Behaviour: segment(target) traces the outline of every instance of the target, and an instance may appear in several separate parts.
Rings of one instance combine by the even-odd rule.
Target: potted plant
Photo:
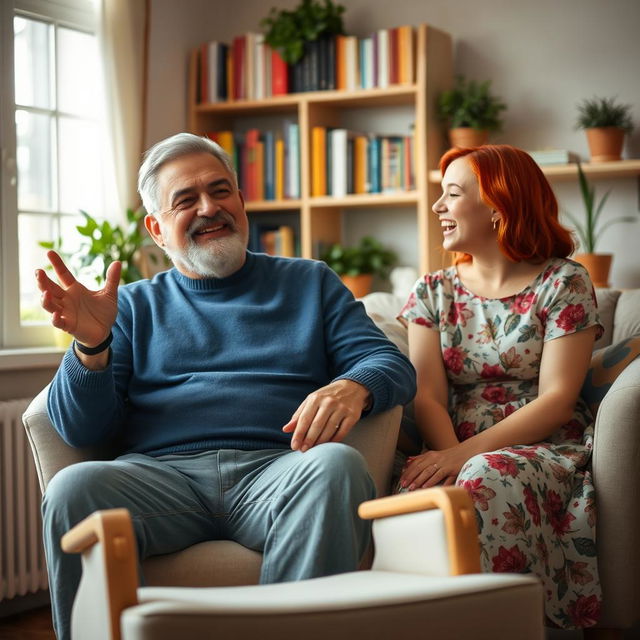
[[[605,98],[595,97],[591,99],[584,99],[578,106],[578,115],[575,128],[585,130],[590,151],[591,160],[596,162],[619,161],[621,157],[625,134],[633,131],[633,125],[631,117],[631,105],[617,103],[615,98]]]
[[[488,142],[489,132],[501,130],[502,126],[501,114],[507,107],[500,99],[490,93],[490,80],[481,83],[471,80],[466,80],[464,76],[458,74],[454,88],[443,92],[438,96],[437,109],[439,118],[446,123],[449,129],[449,137],[452,146],[463,147],[479,146]]]
[[[113,225],[107,221],[99,222],[85,211],[81,211],[86,223],[75,228],[82,237],[80,248],[74,252],[66,250],[64,240],[60,237],[53,241],[41,241],[38,245],[48,250],[54,250],[58,252],[76,276],[84,280],[94,280],[99,285],[103,282],[109,265],[114,261],[118,260],[122,262],[121,281],[124,285],[144,278],[141,270],[142,260],[140,250],[144,247],[153,245],[152,239],[141,228],[141,221],[145,214],[142,210],[137,212],[127,209],[127,227]],[[56,331],[54,335],[58,346],[67,346],[71,338],[64,332]],[[144,256],[156,264],[157,256],[150,252]]]
[[[330,0],[319,1],[311,0],[303,0],[296,8],[290,11],[272,8],[268,16],[261,21],[261,26],[266,27],[265,42],[280,53],[284,61],[290,64],[295,64],[302,58],[305,52],[305,43],[315,41],[325,37],[345,34],[341,15],[345,12],[345,7]]]
[[[346,247],[338,243],[331,245],[321,257],[341,278],[344,283],[351,291],[355,298],[360,298],[370,292],[373,275],[384,278],[388,277],[389,270],[397,262],[397,255],[391,250],[384,248],[380,241],[366,235],[357,246]]]
[[[577,166],[580,191],[584,208],[584,221],[580,221],[577,217],[568,212],[564,212],[573,224],[578,235],[582,252],[574,256],[575,260],[584,265],[588,272],[595,287],[609,287],[609,275],[613,254],[602,254],[596,253],[596,245],[606,229],[615,224],[625,222],[636,222],[636,218],[628,216],[619,217],[599,225],[600,217],[611,190],[607,191],[597,203],[596,200],[595,187],[589,183],[579,162]]]

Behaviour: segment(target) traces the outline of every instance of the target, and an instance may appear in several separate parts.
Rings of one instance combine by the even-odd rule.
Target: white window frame
[[[18,266],[19,262],[17,181],[14,76],[14,15],[22,15],[27,18],[40,19],[54,24],[58,27],[67,27],[97,34],[97,12],[91,6],[99,0],[1,0],[0,5],[0,225],[0,348],[30,347],[51,345],[53,341],[51,328],[47,325],[22,326],[20,320],[20,298]]]

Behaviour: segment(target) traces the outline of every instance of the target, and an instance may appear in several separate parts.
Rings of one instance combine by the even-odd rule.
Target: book
[[[354,36],[346,36],[345,45],[345,70],[346,68],[345,81],[347,90],[354,90],[358,88],[358,39]]]
[[[353,161],[354,189],[354,193],[359,194],[367,193],[369,191],[367,169],[367,154],[368,138],[364,135],[357,135],[354,140],[354,156]]]
[[[298,123],[288,122],[285,126],[286,135],[285,136],[286,141],[285,150],[285,166],[287,174],[285,193],[288,198],[295,199],[300,198],[301,191],[300,182],[300,152],[299,129]]]
[[[382,29],[377,32],[378,37],[377,41],[378,45],[377,64],[376,74],[378,87],[385,88],[389,87],[389,31],[386,29]]]
[[[278,136],[275,141],[275,200],[281,200],[285,198],[285,146],[284,141],[281,136]]]
[[[276,189],[276,168],[275,145],[275,135],[273,131],[264,131],[264,199],[273,201],[276,197],[275,193]]]
[[[311,157],[312,179],[312,197],[324,196],[327,194],[327,166],[326,143],[327,131],[325,127],[315,125],[312,129],[312,153]]]
[[[341,90],[345,90],[347,86],[346,81],[347,74],[346,69],[346,36],[340,35],[335,37],[336,74],[336,89]]]
[[[334,128],[328,134],[330,141],[331,167],[330,173],[331,177],[331,182],[329,194],[336,197],[344,197],[348,192],[348,181],[347,177],[348,173],[348,142],[349,132],[343,128]]]
[[[278,52],[272,49],[271,52],[271,62],[272,96],[285,95],[289,92],[288,66]]]

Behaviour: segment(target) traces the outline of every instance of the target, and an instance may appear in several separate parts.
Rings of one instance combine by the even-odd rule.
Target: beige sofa
[[[598,562],[603,591],[603,609],[599,627],[603,629],[628,629],[640,623],[640,545],[637,541],[640,524],[640,503],[636,491],[640,491],[640,358],[636,358],[618,377],[600,405],[596,418],[593,464],[593,476],[596,489]],[[631,336],[640,335],[640,289],[630,290],[596,289],[599,311],[605,332],[595,345],[595,349],[603,348]],[[404,297],[386,293],[372,293],[362,299],[368,313],[385,333],[406,355],[407,351],[406,330],[394,319],[404,302]]]

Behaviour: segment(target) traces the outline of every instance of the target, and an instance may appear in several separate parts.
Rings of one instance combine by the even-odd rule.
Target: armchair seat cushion
[[[238,640],[260,637],[298,640],[301,635],[311,640],[363,637],[377,639],[398,637],[413,630],[424,629],[430,637],[451,638],[473,637],[491,639],[515,636],[522,640],[543,638],[541,588],[538,581],[528,576],[475,574],[462,576],[432,577],[377,571],[364,571],[295,583],[215,589],[142,588],[138,590],[140,604],[125,611],[120,625],[126,640],[160,640],[177,637],[232,637]]]

